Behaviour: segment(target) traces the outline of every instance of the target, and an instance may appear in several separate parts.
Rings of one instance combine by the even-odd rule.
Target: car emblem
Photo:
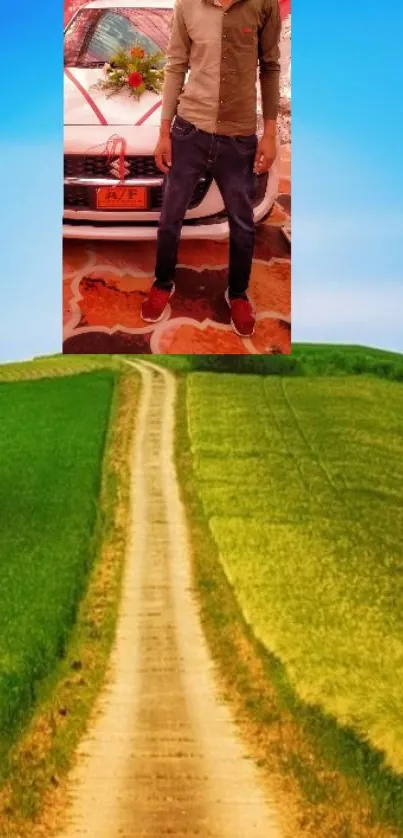
[[[109,167],[110,173],[118,179],[120,179],[120,162],[119,158],[115,158],[111,163]],[[130,167],[129,163],[125,159],[123,170],[125,178],[130,174]]]

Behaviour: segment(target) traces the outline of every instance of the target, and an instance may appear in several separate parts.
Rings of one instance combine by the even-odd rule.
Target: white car
[[[65,238],[129,240],[156,238],[162,199],[163,176],[156,166],[154,156],[161,120],[161,96],[147,90],[137,102],[127,91],[111,96],[94,87],[103,76],[105,64],[119,47],[130,48],[136,41],[148,52],[166,51],[174,0],[96,0],[81,7],[65,29],[64,154],[64,203],[63,234]],[[225,239],[229,236],[228,222],[221,195],[214,180],[207,173],[197,185],[182,228],[182,238]],[[254,209],[255,221],[260,222],[271,209],[278,192],[279,167],[277,159],[268,174],[259,176]],[[123,185],[120,179],[117,152],[111,157],[111,137],[125,139],[125,177]],[[111,210],[107,192],[119,186],[119,207]],[[129,194],[137,196],[137,206],[127,206]],[[259,115],[259,127],[263,123]]]

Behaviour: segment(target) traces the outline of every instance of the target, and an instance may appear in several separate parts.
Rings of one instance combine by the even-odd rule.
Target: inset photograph
[[[287,354],[291,352],[291,164],[290,63],[291,17],[289,0],[249,4],[239,0],[155,0],[142,3],[138,0],[97,0],[88,4],[65,0],[64,95],[63,354],[107,353],[166,354]],[[212,32],[207,43],[204,32]]]

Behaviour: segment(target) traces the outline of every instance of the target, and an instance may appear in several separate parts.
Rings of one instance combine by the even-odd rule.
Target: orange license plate
[[[148,203],[148,193],[146,187],[118,186],[114,187],[98,187],[96,197],[97,209],[110,210],[138,210],[147,209]]]

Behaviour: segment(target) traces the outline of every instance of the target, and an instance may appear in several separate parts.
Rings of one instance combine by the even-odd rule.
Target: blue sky
[[[403,351],[403,256],[403,169],[401,158],[403,119],[402,87],[403,73],[397,37],[403,23],[403,5],[396,2],[392,19],[375,0],[350,0],[342,5],[317,0],[294,0],[292,69],[293,147],[293,340],[359,343]],[[1,251],[0,360],[13,360],[61,350],[61,298],[62,126],[62,3],[46,0],[36,6],[23,0],[18,5],[18,27],[11,3],[6,6],[2,20],[2,30],[10,33],[2,39],[2,65],[12,67],[12,74],[2,72],[0,101]]]

